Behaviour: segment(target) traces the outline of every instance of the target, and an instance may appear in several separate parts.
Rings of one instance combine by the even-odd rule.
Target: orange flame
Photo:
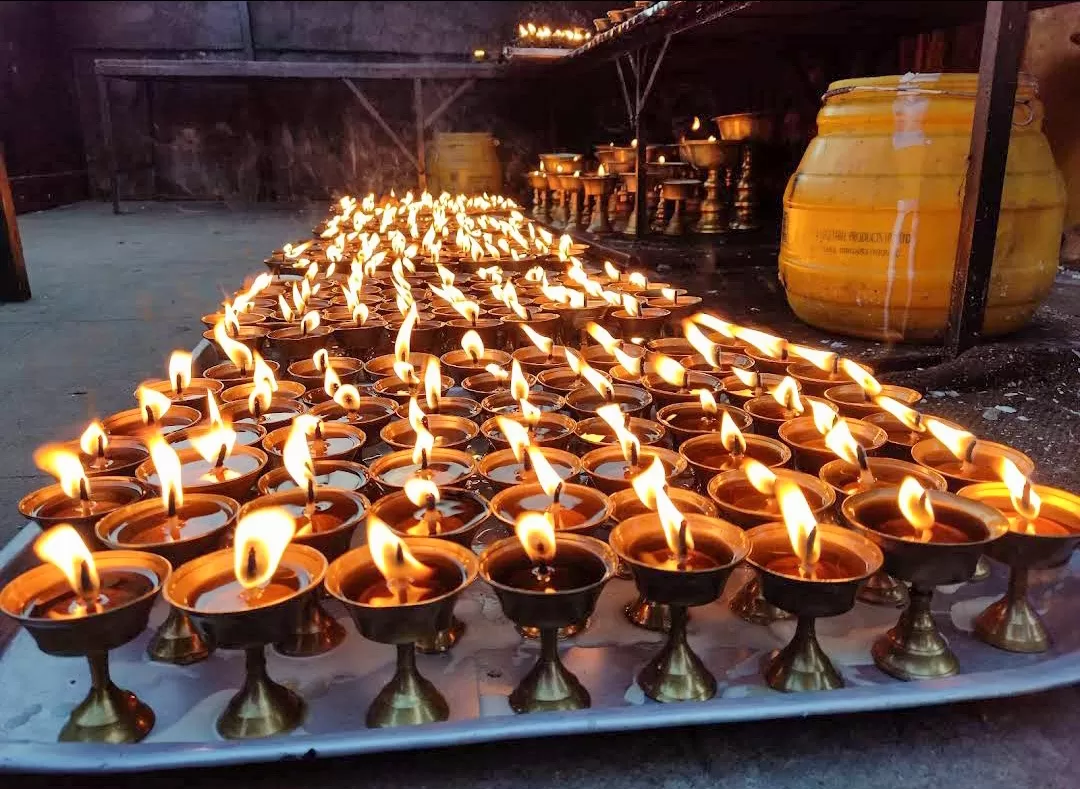
[[[515,532],[522,546],[530,560],[537,565],[549,564],[555,557],[556,553],[555,524],[550,514],[538,512],[524,512],[517,519],[515,525]]]
[[[805,407],[802,402],[799,395],[798,385],[794,378],[790,376],[785,376],[777,386],[770,393],[776,402],[786,409],[799,414],[803,413]]]
[[[181,395],[184,389],[190,385],[192,374],[192,354],[186,351],[176,350],[171,353],[169,364],[169,380],[174,394]]]
[[[812,365],[825,372],[833,373],[837,372],[839,357],[835,352],[823,351],[793,344],[789,346],[789,350],[792,354],[801,358],[811,363]]]
[[[323,372],[330,367],[329,352],[326,348],[319,348],[312,354],[312,361],[314,369],[319,372]]]
[[[61,571],[72,589],[83,601],[92,602],[97,597],[100,587],[100,580],[92,554],[77,531],[70,524],[62,523],[46,531],[36,539],[33,548],[36,555],[43,561],[51,564]]]
[[[537,332],[528,325],[524,323],[520,324],[522,330],[533,344],[542,352],[550,356],[553,354],[554,342],[551,338]]]
[[[834,425],[825,433],[824,440],[826,446],[836,455],[848,463],[862,467],[866,467],[866,460],[865,451],[853,436],[846,422],[838,418]]]
[[[710,391],[703,389],[698,391],[700,407],[705,414],[714,415],[718,412],[718,407],[715,399],[713,395]]]
[[[644,505],[657,512],[668,548],[673,555],[682,561],[688,552],[695,547],[689,524],[666,492],[666,479],[663,463],[655,456],[646,471],[632,478],[631,482],[635,492]]]
[[[427,429],[427,418],[421,410],[415,397],[409,401],[408,420],[416,436],[412,456],[413,462],[426,468],[435,445],[435,436]]]
[[[635,468],[639,463],[640,455],[640,441],[636,435],[627,428],[625,415],[617,404],[612,403],[599,407],[596,412],[612,429],[621,448],[624,459]]]
[[[736,337],[753,346],[764,356],[774,359],[781,359],[786,358],[787,347],[787,340],[756,330],[736,326],[734,333]]]
[[[724,449],[733,455],[743,455],[746,451],[746,441],[744,436],[727,411],[724,411],[721,418],[721,442]]]
[[[394,533],[386,523],[373,514],[369,514],[367,526],[367,543],[374,563],[386,582],[389,589],[401,603],[412,602],[409,597],[408,588],[419,582],[431,577],[434,573],[433,569],[416,559],[406,543]]]
[[[774,496],[777,479],[776,475],[765,465],[751,458],[743,460],[741,467],[752,487],[760,493],[766,496]]]
[[[428,407],[431,411],[439,411],[442,386],[440,362],[436,357],[430,357],[425,360],[423,372],[423,380],[425,392],[425,400]]]
[[[106,453],[108,446],[108,438],[101,423],[97,420],[93,420],[80,436],[79,443],[81,451],[86,455],[91,456],[103,457]]]
[[[478,363],[485,353],[485,348],[481,337],[475,330],[468,330],[462,337],[460,345],[475,365]]]
[[[171,400],[165,395],[155,390],[141,385],[136,392],[140,410],[144,424],[151,425],[156,424],[170,408],[172,404]]]
[[[512,363],[510,379],[510,392],[512,397],[518,401],[527,400],[529,392],[529,384],[523,373],[522,369],[517,359],[513,359]]]
[[[689,371],[673,358],[662,354],[658,354],[649,361],[649,365],[661,379],[673,386],[684,389],[688,386]]]
[[[230,337],[223,322],[219,321],[215,325],[213,333],[215,341],[227,357],[241,372],[245,373],[252,368],[253,361],[251,349]]]
[[[603,264],[604,272],[611,281],[617,281],[621,278],[621,273],[618,268],[614,266],[611,262],[606,260]]]
[[[319,418],[310,414],[301,414],[294,418],[282,450],[283,464],[290,476],[299,487],[313,493],[313,488],[315,473],[313,460],[307,438],[314,433],[319,423]]]
[[[394,346],[394,355],[396,360],[407,362],[410,354],[410,349],[411,335],[414,327],[418,319],[418,313],[414,305],[407,312],[397,333]]]
[[[928,542],[931,537],[935,520],[935,516],[929,493],[914,477],[905,477],[900,484],[897,497],[897,502],[901,513],[905,519],[915,530],[921,542]]]
[[[350,413],[359,410],[361,398],[359,391],[356,387],[350,384],[346,384],[339,387],[332,396],[334,402]]]
[[[1012,460],[1002,457],[997,460],[995,469],[1009,491],[1012,507],[1025,523],[1026,530],[1030,535],[1035,533],[1033,522],[1038,518],[1041,510],[1041,498],[1034,490],[1031,482],[1020,470]]]
[[[341,385],[341,380],[332,367],[328,365],[324,373],[323,388],[324,392],[332,398]]]
[[[628,293],[623,293],[621,297],[622,307],[627,314],[632,317],[640,317],[641,311],[640,302],[632,295]]]
[[[976,438],[972,433],[959,429],[954,428],[935,418],[929,416],[924,418],[923,423],[932,435],[957,459],[966,462],[971,462],[976,444]]]
[[[814,568],[820,557],[820,542],[817,538],[817,521],[802,491],[797,483],[785,478],[776,479],[775,487],[776,495],[793,551],[800,562],[800,576],[805,577],[812,577]]]
[[[148,437],[147,446],[150,453],[152,463],[159,479],[161,501],[166,512],[170,515],[174,515],[184,502],[184,493],[182,485],[182,468],[180,459],[175,451],[159,433],[153,433]]]
[[[540,447],[530,446],[525,450],[542,490],[549,496],[557,499],[563,484],[563,480],[547,459]]]
[[[732,339],[736,338],[736,332],[739,327],[734,324],[723,320],[709,313],[702,312],[698,312],[689,319],[695,322],[719,333],[724,336]]]
[[[231,452],[238,437],[231,427],[223,423],[219,423],[208,430],[193,434],[189,437],[192,445],[203,459],[212,464],[222,465]]]
[[[265,414],[269,409],[272,403],[273,393],[269,380],[264,377],[256,377],[254,381],[253,387],[248,397],[248,409],[251,414]]]
[[[441,500],[441,493],[435,482],[429,479],[414,476],[409,478],[404,485],[404,492],[409,501],[417,507],[429,507]]]
[[[849,359],[842,359],[839,364],[842,371],[863,389],[864,393],[869,397],[875,397],[881,394],[882,390],[881,384],[868,372],[853,361]]]
[[[839,420],[839,416],[834,410],[824,403],[814,400],[807,400],[811,407],[812,415],[815,426],[819,433],[823,435],[827,434]]]
[[[65,495],[72,499],[90,500],[90,484],[77,454],[69,449],[60,445],[50,444],[41,447],[34,452],[33,459],[38,468],[55,477]]]
[[[268,507],[254,510],[238,521],[234,537],[234,573],[238,582],[246,590],[256,590],[264,588],[272,579],[295,531],[294,517],[283,507]]]
[[[906,427],[913,431],[920,432],[925,432],[926,428],[921,413],[887,396],[882,395],[874,398],[874,403],[893,416]]]
[[[516,460],[520,463],[524,462],[527,447],[531,446],[531,440],[527,428],[515,420],[501,416],[496,416],[496,423],[509,444]]]

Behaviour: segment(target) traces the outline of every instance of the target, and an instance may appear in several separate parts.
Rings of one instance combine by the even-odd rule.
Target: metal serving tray
[[[719,681],[718,696],[709,702],[662,705],[646,700],[633,679],[662,636],[633,628],[620,609],[635,594],[631,582],[616,579],[607,586],[589,628],[564,646],[564,661],[593,694],[592,710],[514,716],[505,697],[536,659],[538,643],[523,641],[504,617],[491,590],[479,582],[458,602],[457,613],[469,630],[448,656],[417,656],[420,669],[450,701],[451,721],[442,724],[369,731],[363,723],[366,706],[393,671],[394,649],[362,639],[342,610],[329,609],[344,622],[350,636],[337,650],[318,658],[290,659],[268,651],[270,676],[298,690],[309,704],[305,725],[290,735],[254,741],[224,741],[215,734],[214,719],[243,677],[242,653],[217,651],[205,662],[187,668],[154,664],[144,656],[149,632],[111,655],[112,676],[119,685],[133,690],[157,712],[156,727],[142,744],[119,746],[56,743],[56,737],[71,708],[84,696],[89,682],[85,660],[52,658],[39,652],[29,636],[6,618],[0,625],[0,770],[42,772],[120,772],[346,755],[554,735],[879,710],[1028,693],[1080,681],[1080,630],[1074,627],[1080,605],[1080,558],[1069,566],[1034,575],[1031,596],[1057,641],[1044,655],[1017,655],[996,650],[971,638],[971,618],[1005,590],[1005,570],[999,567],[983,582],[942,589],[933,602],[936,616],[961,661],[963,674],[951,679],[905,683],[886,677],[869,659],[871,640],[896,621],[898,610],[859,605],[849,614],[817,624],[821,643],[842,672],[848,687],[837,691],[787,695],[769,690],[759,677],[761,656],[787,642],[793,631],[792,622],[763,627],[744,623],[729,612],[727,601],[749,576],[746,570],[736,571],[721,602],[692,610],[689,641]],[[39,530],[30,524],[0,554],[0,584],[36,562],[29,547]],[[160,601],[151,618],[152,628],[163,620],[165,607]]]

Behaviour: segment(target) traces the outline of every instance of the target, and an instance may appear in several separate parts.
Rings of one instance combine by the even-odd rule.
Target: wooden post
[[[416,138],[416,158],[419,190],[423,191],[427,189],[426,152],[425,139],[425,119],[423,97],[422,79],[417,77],[413,79],[414,95],[414,107]]]
[[[108,79],[99,73],[96,78],[99,103],[99,118],[102,134],[102,141],[106,159],[106,165],[109,175],[109,180],[114,214],[120,215],[119,184],[118,180],[119,172],[112,125],[111,109],[108,88]]]
[[[992,0],[987,3],[973,126],[965,180],[945,347],[948,355],[954,357],[977,343],[982,330],[989,290],[1020,62],[1025,43],[1027,26],[1027,3],[1019,0]]]
[[[0,302],[20,302],[30,300],[31,294],[15,213],[15,208],[2,149],[0,149]]]

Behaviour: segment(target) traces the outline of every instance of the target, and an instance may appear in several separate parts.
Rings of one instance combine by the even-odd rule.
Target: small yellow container
[[[948,311],[977,83],[976,74],[912,74],[834,82],[818,115],[818,134],[811,142],[785,191],[779,274],[792,309],[804,322],[833,332],[887,341],[928,341],[942,338]],[[1065,205],[1065,187],[1042,130],[1043,110],[1032,78],[1022,76],[1018,87],[984,331],[986,335],[1003,334],[1023,327],[1049,292],[1057,269]]]

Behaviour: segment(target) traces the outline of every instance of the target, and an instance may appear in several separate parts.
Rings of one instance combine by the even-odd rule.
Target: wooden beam
[[[344,77],[343,81],[370,115],[383,130],[418,171],[420,170],[420,164],[412,152],[404,143],[396,132],[391,128],[368,98],[355,84],[351,79]]]
[[[425,129],[430,128],[462,95],[475,86],[476,81],[473,77],[464,81],[456,87],[454,91],[445,99],[430,113],[424,121],[423,125]]]
[[[991,279],[997,229],[1013,116],[1019,68],[1025,43],[1027,26],[1027,3],[1015,0],[993,0],[987,3],[973,125],[965,180],[945,347],[948,355],[954,357],[977,343],[982,330]]]
[[[425,134],[423,95],[423,81],[418,77],[413,79],[414,97],[414,108],[416,143],[416,158],[419,190],[427,190]]]
[[[135,79],[202,78],[222,78],[353,79],[453,79],[498,77],[502,70],[499,64],[490,62],[437,62],[429,61],[374,63],[336,62],[312,62],[236,60],[173,60],[97,59],[94,63],[95,72],[100,75]]]
[[[237,0],[236,4],[237,8],[242,45],[245,58],[250,61],[256,60],[252,24],[251,25],[250,6],[248,0]]]
[[[99,120],[101,128],[102,137],[114,214],[119,215],[120,211],[118,162],[113,132],[109,91],[109,83],[104,75],[99,74],[96,78],[98,96]]]
[[[15,213],[15,208],[2,149],[0,149],[0,302],[20,302],[30,300],[31,294]]]

